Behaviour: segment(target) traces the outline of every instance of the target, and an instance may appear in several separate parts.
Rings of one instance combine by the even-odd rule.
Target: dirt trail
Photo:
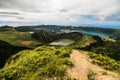
[[[118,79],[118,75],[115,73],[108,71],[105,70],[96,65],[90,63],[90,62],[87,57],[88,56],[76,50],[73,50],[71,56],[71,61],[73,62],[74,66],[72,69],[68,69],[68,71],[67,71],[69,76],[72,78],[76,79],[77,80],[88,80],[87,76],[89,71],[90,70],[94,72],[95,74],[96,72],[95,80],[116,80],[120,80],[120,79]],[[107,72],[107,75],[103,75],[103,72]]]

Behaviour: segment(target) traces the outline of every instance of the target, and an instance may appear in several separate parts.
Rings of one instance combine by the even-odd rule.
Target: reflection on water
[[[62,40],[55,41],[50,43],[50,45],[62,46],[66,46],[71,44],[75,42],[73,40],[65,39],[60,39]]]
[[[78,30],[74,30],[71,32],[80,32],[86,34],[92,35],[96,35],[102,37],[107,37],[111,36],[111,35],[100,32],[92,31],[88,31]]]

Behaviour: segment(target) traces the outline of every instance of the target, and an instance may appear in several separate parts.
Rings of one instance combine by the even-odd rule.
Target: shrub
[[[92,63],[97,64],[103,67],[103,68],[108,70],[120,72],[120,62],[110,58],[106,56],[104,56],[101,54],[96,54],[91,52],[89,53],[88,54],[91,59],[92,59]]]
[[[95,80],[95,77],[96,73],[94,73],[94,72],[90,70],[87,75],[88,79],[89,80]]]
[[[107,72],[103,72],[102,75],[108,75],[108,73]]]

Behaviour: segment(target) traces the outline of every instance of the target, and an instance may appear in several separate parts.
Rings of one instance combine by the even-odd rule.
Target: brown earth
[[[33,41],[22,41],[21,44],[26,45],[26,46],[30,45]]]
[[[20,32],[18,33],[22,35],[23,34],[27,34],[24,32]]]
[[[73,61],[74,67],[72,68],[67,70],[68,75],[72,78],[76,80],[88,80],[88,77],[87,76],[89,71],[93,71],[96,75],[95,74],[95,79],[93,80],[120,80],[120,79],[117,73],[116,73],[109,71],[105,70],[98,66],[91,63],[90,60],[87,55],[76,50],[73,50],[70,58],[71,58],[72,63]],[[104,72],[108,73],[106,74],[108,75],[103,75]]]

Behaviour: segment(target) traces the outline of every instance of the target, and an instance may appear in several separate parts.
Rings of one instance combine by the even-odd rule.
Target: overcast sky
[[[98,24],[102,25],[107,24],[116,25],[120,25],[120,0],[0,0],[0,23],[1,25],[5,24],[20,25],[43,24],[52,24],[65,25],[69,25],[92,24]]]

